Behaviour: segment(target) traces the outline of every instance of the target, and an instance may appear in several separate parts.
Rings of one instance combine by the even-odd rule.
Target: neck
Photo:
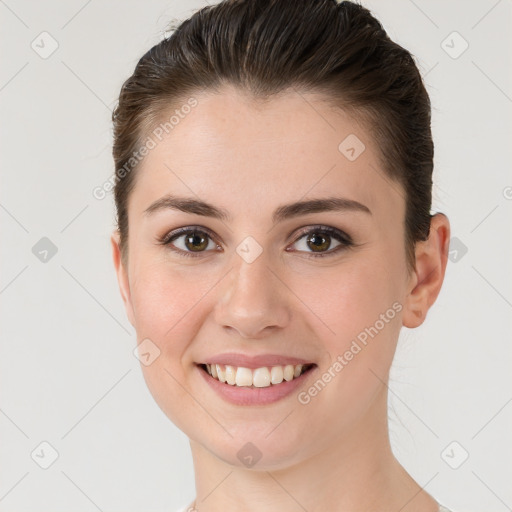
[[[228,464],[194,441],[190,441],[194,465],[197,497],[194,508],[199,512],[258,512],[264,510],[322,512],[326,510],[358,512],[373,510],[399,510],[403,512],[438,512],[438,506],[435,500],[421,489],[395,458],[390,447],[387,423],[387,395],[384,387],[382,393],[358,424],[351,427],[350,432],[342,432],[329,447],[294,465],[274,470],[258,470],[254,467],[249,469]]]

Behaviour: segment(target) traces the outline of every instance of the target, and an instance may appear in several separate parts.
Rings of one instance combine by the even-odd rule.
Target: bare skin
[[[218,94],[196,94],[199,104],[143,159],[129,203],[128,264],[122,264],[117,230],[110,238],[119,285],[129,320],[136,329],[138,343],[148,337],[162,352],[150,366],[141,365],[146,382],[159,407],[190,438],[197,492],[196,509],[202,512],[268,511],[437,512],[437,503],[402,468],[391,451],[387,421],[387,380],[401,327],[420,327],[441,289],[447,261],[450,226],[445,214],[434,215],[429,239],[416,245],[416,272],[407,275],[404,240],[405,201],[402,187],[384,177],[376,144],[362,125],[341,110],[331,108],[317,96],[290,91],[262,106],[229,87]],[[307,404],[300,403],[296,393],[269,405],[243,406],[227,403],[208,386],[195,364],[215,354],[234,351],[249,355],[272,353],[304,358],[317,364],[300,390],[306,390],[346,352],[357,335],[373,324],[395,304],[400,309],[352,360]],[[337,196],[357,201],[372,211],[348,210],[310,213],[273,224],[272,215],[276,207],[293,202]],[[143,211],[167,193],[205,201],[230,212],[230,221],[165,208],[146,216]],[[313,257],[314,249],[300,229],[319,225],[332,227],[350,235],[356,246],[344,247],[332,236],[324,257]],[[206,229],[210,236],[200,253],[188,244],[186,235],[173,241],[175,251],[155,240],[178,228],[191,226]],[[353,162],[338,150],[339,143],[354,133],[366,147]],[[256,240],[263,252],[249,264],[235,250],[249,236]],[[249,441],[263,454],[254,466],[246,468],[236,454]]]

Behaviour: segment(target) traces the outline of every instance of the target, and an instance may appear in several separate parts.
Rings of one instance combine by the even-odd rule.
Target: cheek
[[[132,290],[132,299],[138,334],[149,337],[153,337],[161,343],[165,341],[167,334],[171,334],[173,327],[177,323],[182,312],[182,304],[187,301],[187,295],[191,291],[178,286],[175,280],[170,279],[155,266],[138,274],[136,283]]]
[[[378,374],[384,374],[391,365],[401,325],[401,306],[397,285],[391,274],[391,260],[387,258],[375,258],[369,254],[352,263],[323,271],[323,276],[316,271],[315,286],[311,286],[311,280],[301,278],[299,288],[294,288],[301,299],[312,313],[308,313],[325,350],[329,353],[332,364],[340,355],[346,363],[345,374],[349,373],[354,378],[363,380],[368,379],[370,367]]]
[[[392,282],[389,271],[390,259],[373,256],[374,251],[369,251],[338,266],[314,272],[315,279],[298,278],[293,289],[308,307],[307,322],[314,326],[314,333],[329,356],[319,368],[318,380],[310,383],[310,387],[301,390],[300,401],[313,417],[322,417],[325,423],[317,426],[319,440],[326,437],[326,424],[331,425],[329,435],[336,436],[345,428],[353,424],[366,413],[377,395],[382,392],[387,373],[392,362],[400,326],[400,304],[394,290],[396,285]]]
[[[342,340],[350,337],[378,318],[381,312],[391,306],[392,301],[388,304],[390,295],[389,290],[389,284],[384,280],[385,274],[373,261],[362,262],[362,261],[349,262],[327,269],[314,269],[310,276],[303,275],[296,277],[292,287],[297,295],[310,312],[313,318],[317,318],[315,325],[318,325],[318,332],[325,332],[325,339],[337,339]]]
[[[183,386],[187,378],[187,373],[192,362],[187,350],[203,320],[203,306],[205,301],[201,300],[215,284],[216,280],[209,276],[200,277],[199,273],[189,269],[188,272],[178,271],[168,264],[156,263],[149,265],[139,266],[133,274],[132,298],[138,342],[148,338],[157,346],[160,352],[158,357],[149,365],[141,364],[142,372],[147,386],[159,407],[178,427],[186,431],[190,430],[185,412],[193,407],[189,392]]]
[[[135,267],[132,290],[132,301],[139,340],[147,337],[153,340],[159,347],[162,352],[172,354],[172,361],[179,363],[179,359],[190,341],[194,339],[195,330],[200,324],[202,300],[213,290],[218,279],[211,273],[203,272],[196,267],[190,267],[186,269],[178,269],[176,265],[171,265],[167,262],[158,261],[150,265],[139,265]]]

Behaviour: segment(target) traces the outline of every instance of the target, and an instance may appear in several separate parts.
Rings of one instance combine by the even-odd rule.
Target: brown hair
[[[379,21],[373,17],[368,9],[350,1],[322,0],[224,0],[217,4],[202,8],[172,31],[171,35],[152,47],[139,61],[133,73],[122,85],[118,104],[113,113],[114,135],[113,154],[117,179],[114,190],[122,258],[127,261],[128,222],[127,203],[135,182],[137,163],[133,156],[150,130],[170,107],[201,90],[217,91],[223,84],[233,84],[256,99],[266,99],[293,86],[305,91],[323,93],[336,105],[352,113],[367,125],[381,151],[381,162],[386,178],[400,184],[405,192],[405,246],[408,272],[415,269],[415,243],[429,236],[433,161],[434,150],[430,126],[431,116],[430,100],[411,54],[389,38]]]

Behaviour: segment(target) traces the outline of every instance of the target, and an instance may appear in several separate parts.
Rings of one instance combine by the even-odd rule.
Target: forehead
[[[193,95],[198,105],[188,110],[145,156],[138,171],[136,190],[133,199],[133,207],[140,213],[152,201],[169,192],[198,197],[236,212],[261,214],[265,203],[275,205],[294,200],[339,195],[367,204],[372,210],[386,206],[389,183],[382,171],[377,147],[362,123],[345,111],[322,100],[321,96],[291,89],[265,102],[259,102],[231,87],[226,87],[217,93],[204,93]],[[161,115],[164,122],[175,112],[176,104],[169,112]]]

